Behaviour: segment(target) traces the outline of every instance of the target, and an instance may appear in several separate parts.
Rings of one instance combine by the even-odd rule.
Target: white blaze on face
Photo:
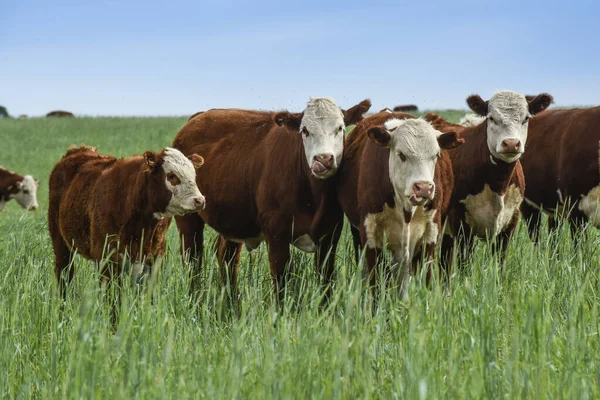
[[[440,153],[440,149],[437,139],[440,134],[430,123],[422,119],[390,119],[385,124],[385,128],[389,133],[391,137],[389,146],[390,150],[389,161],[389,174],[396,198],[402,202],[405,209],[417,205],[422,204],[427,200],[415,196],[415,184],[434,185],[434,175],[437,159]]]
[[[340,108],[332,99],[326,98],[312,98],[303,113],[300,128],[307,162],[313,175],[318,178],[325,179],[333,176],[336,172],[342,157],[343,149],[345,124],[343,114]]]
[[[524,151],[528,130],[528,121],[531,116],[529,110],[528,104],[524,95],[509,91],[502,91],[496,93],[489,101],[488,105],[487,126],[487,142],[489,150],[493,156],[505,162],[510,163],[514,162],[519,159]]]
[[[166,148],[164,152],[164,157],[162,167],[166,177],[165,184],[167,188],[172,194],[171,200],[168,205],[164,216],[181,215],[192,212],[199,211],[204,208],[205,199],[198,189],[196,182],[196,172],[191,160],[186,157],[178,150],[171,148]]]
[[[25,175],[22,181],[21,181],[16,184],[19,191],[10,197],[15,199],[19,205],[28,210],[34,210],[38,208],[37,197],[37,181],[30,175]]]

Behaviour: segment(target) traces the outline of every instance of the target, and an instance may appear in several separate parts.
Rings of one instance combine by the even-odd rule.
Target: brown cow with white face
[[[557,215],[567,217],[571,225],[573,233],[586,222],[600,229],[600,106],[586,109],[547,110],[531,119],[529,123],[529,134],[527,147],[528,155],[521,161],[527,181],[525,193],[525,200],[521,208],[532,238],[537,241],[541,212],[549,213],[549,228],[554,229]]]
[[[192,281],[192,291],[196,291],[198,270],[202,262],[204,224],[208,224],[220,234],[217,253],[222,277],[230,283],[235,295],[237,284],[237,271],[242,244],[249,250],[256,249],[263,240],[267,243],[272,278],[278,298],[282,298],[286,280],[285,267],[290,257],[290,244],[306,252],[317,253],[315,261],[325,280],[329,282],[333,269],[333,256],[325,262],[329,250],[334,250],[344,217],[335,199],[335,175],[342,159],[345,127],[359,121],[370,106],[368,99],[344,112],[333,100],[326,98],[312,98],[302,113],[268,112],[233,109],[211,110],[196,114],[177,134],[172,146],[187,154],[198,152],[207,156],[210,160],[198,174],[197,183],[210,200],[203,212],[175,219],[182,238],[182,251],[192,257],[196,268]]]
[[[172,217],[204,209],[205,201],[196,184],[196,171],[203,163],[203,158],[193,153],[188,159],[177,149],[167,148],[158,153],[147,151],[142,156],[120,159],[98,153],[95,148],[83,146],[79,148],[71,148],[55,166],[50,176],[49,209],[49,229],[55,255],[55,273],[62,295],[66,297],[66,285],[72,281],[74,270],[72,259],[74,252],[97,262],[107,257],[110,261],[101,272],[105,279],[110,281],[114,273],[118,273],[126,254],[133,265],[133,275],[140,275],[145,265],[149,269],[157,258],[165,253],[165,236]],[[68,268],[66,276],[63,271]]]
[[[471,96],[466,100],[472,110],[486,119],[478,125],[466,127],[458,132],[466,141],[465,145],[449,152],[455,176],[455,186],[448,214],[447,226],[442,247],[443,263],[449,264],[457,235],[464,233],[465,237],[460,243],[468,246],[474,236],[483,239],[498,241],[498,246],[503,256],[518,222],[519,212],[525,189],[525,180],[519,159],[524,152],[528,134],[529,119],[534,115],[544,110],[552,102],[552,96],[543,93],[528,101],[523,95],[508,91],[499,91],[488,101],[484,101],[477,95]],[[443,123],[434,121],[434,126],[444,129]]]
[[[22,176],[6,169],[0,167],[0,211],[4,210],[6,203],[13,198],[19,205],[28,210],[32,211],[38,209],[37,194],[38,180],[29,175]]]
[[[454,133],[442,133],[434,129],[428,121],[415,118],[407,114],[383,110],[380,113],[367,117],[356,126],[347,139],[345,155],[339,175],[337,197],[351,225],[357,257],[359,247],[364,248],[367,271],[371,284],[375,284],[377,276],[376,267],[386,236],[388,247],[392,250],[396,266],[400,271],[401,290],[405,292],[411,265],[417,265],[423,254],[431,260],[442,227],[441,218],[450,202],[454,178],[449,156],[445,150],[457,147],[464,142]],[[431,275],[429,270],[426,278],[428,283]]]

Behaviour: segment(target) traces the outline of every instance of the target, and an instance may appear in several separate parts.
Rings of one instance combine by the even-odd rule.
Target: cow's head
[[[205,206],[205,197],[201,194],[196,182],[196,169],[201,167],[204,161],[202,157],[196,154],[192,154],[189,158],[184,156],[179,150],[171,148],[166,148],[160,153],[155,153],[151,151],[147,151],[143,154],[149,172],[156,176],[160,177],[160,185],[164,185],[163,188],[159,188],[155,193],[159,190],[166,189],[168,195],[170,196],[165,210],[158,210],[153,214],[158,218],[160,218],[183,215],[189,213],[201,211]]]
[[[441,133],[433,128],[430,123],[422,119],[401,119],[393,118],[386,121],[384,125],[371,128],[368,132],[369,136],[377,145],[389,148],[389,175],[396,197],[402,204],[406,210],[411,206],[423,205],[434,198],[435,192],[434,176],[435,168],[441,149],[450,149],[459,146],[464,140],[459,138],[455,132]]]
[[[320,179],[328,179],[336,173],[342,158],[345,127],[359,122],[371,106],[370,100],[365,100],[351,108],[343,111],[331,98],[312,98],[308,103],[303,113],[297,114],[286,112],[277,113],[274,117],[275,122],[280,126],[284,126],[291,130],[299,131],[302,137],[306,160],[313,176]]]
[[[31,175],[25,175],[22,180],[18,181],[13,185],[8,188],[10,193],[10,197],[16,200],[19,205],[26,209],[30,211],[36,210],[38,207],[37,196],[37,192],[38,180],[33,178]]]
[[[547,108],[552,103],[552,97],[547,94],[541,94],[528,101],[524,95],[509,91],[499,91],[488,101],[483,101],[479,95],[473,95],[467,98],[468,106],[477,114],[487,119],[487,142],[489,150],[494,157],[508,163],[517,161],[524,151],[527,137],[529,118]]]

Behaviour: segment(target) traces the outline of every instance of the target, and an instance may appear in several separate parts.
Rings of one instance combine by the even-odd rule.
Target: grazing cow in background
[[[394,262],[400,270],[401,287],[404,293],[408,280],[411,266],[416,267],[423,255],[432,260],[442,226],[441,217],[450,202],[453,183],[453,172],[447,152],[442,150],[459,146],[463,142],[454,132],[442,134],[433,128],[430,123],[422,119],[416,119],[408,114],[384,111],[368,117],[357,125],[347,138],[343,161],[339,172],[337,198],[351,225],[357,259],[360,246],[365,250],[366,273],[373,287],[379,274],[376,269],[386,235],[388,247],[393,251]],[[428,269],[427,278],[428,283],[432,272]]]
[[[70,117],[74,118],[75,117],[73,113],[66,111],[56,110],[58,111],[52,111],[47,114],[46,117]]]
[[[66,298],[66,286],[73,278],[74,268],[72,264],[73,254],[77,253],[98,263],[106,257],[110,260],[100,273],[109,284],[115,274],[118,279],[123,261],[130,260],[133,264],[132,273],[136,279],[144,270],[148,271],[157,258],[165,253],[165,235],[170,224],[172,216],[198,211],[204,207],[205,201],[196,184],[196,171],[203,163],[203,158],[195,154],[187,158],[176,149],[166,148],[158,153],[147,151],[141,156],[120,159],[98,153],[94,147],[70,148],[51,172],[49,186],[49,229],[55,256],[55,274],[62,296]],[[66,276],[62,275],[68,269]]]
[[[278,299],[282,299],[286,280],[285,268],[290,258],[290,244],[306,252],[316,253],[315,262],[325,282],[329,282],[333,271],[334,259],[327,256],[340,233],[343,215],[335,199],[335,175],[342,159],[345,127],[360,121],[372,104],[366,100],[344,112],[331,98],[312,98],[302,113],[268,112],[234,109],[209,110],[194,117],[181,129],[172,143],[185,154],[200,152],[211,159],[199,173],[197,179],[198,185],[211,201],[200,213],[175,218],[182,240],[182,252],[192,257],[194,267],[191,291],[197,290],[197,278],[202,262],[204,225],[208,224],[220,234],[217,245],[217,256],[223,281],[230,284],[233,296],[237,296],[237,273],[242,243],[249,250],[256,249],[263,240],[267,243],[271,275]]]
[[[414,112],[418,111],[418,107],[415,105],[411,105],[402,105],[394,107],[393,111],[396,112],[405,112],[414,111]]]
[[[486,118],[481,124],[460,130],[461,137],[465,139],[465,145],[453,150],[449,151],[455,178],[455,186],[447,218],[447,225],[442,245],[442,263],[450,263],[457,236],[461,233],[465,233],[465,238],[459,242],[468,248],[473,236],[490,240],[495,239],[503,257],[511,237],[518,223],[519,211],[524,194],[525,186],[524,176],[519,160],[525,149],[530,118],[547,108],[553,98],[547,94],[541,94],[528,102],[523,95],[508,91],[499,91],[488,101],[483,101],[479,95],[471,95],[467,100],[469,107],[479,115]],[[438,123],[433,123],[440,129],[444,128]]]
[[[22,176],[13,172],[3,168],[0,165],[0,211],[3,211],[7,202],[12,199],[15,199],[17,203],[26,209],[32,211],[38,208],[36,193],[37,193],[38,180],[29,175]]]
[[[472,113],[469,113],[460,119],[459,124],[466,127],[476,126],[482,123],[485,119],[486,118]]]
[[[557,215],[567,217],[571,225],[573,232],[588,220],[596,229],[600,227],[600,107],[584,109],[548,110],[532,118],[529,123],[529,135],[527,141],[527,156],[521,161],[527,182],[524,201],[521,208],[532,239],[537,241],[538,237],[541,211],[549,213],[549,228],[554,229]]]

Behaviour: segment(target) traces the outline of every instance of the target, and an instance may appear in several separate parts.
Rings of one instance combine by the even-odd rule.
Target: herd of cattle
[[[253,251],[265,240],[276,297],[283,298],[286,281],[286,265],[290,259],[290,245],[315,255],[315,266],[329,294],[338,244],[345,215],[350,223],[357,262],[364,258],[367,278],[375,285],[385,240],[395,260],[386,270],[398,278],[404,293],[410,276],[421,264],[427,268],[427,281],[431,280],[431,262],[441,241],[441,277],[450,277],[454,256],[465,255],[474,238],[491,240],[502,258],[522,214],[533,239],[537,241],[541,212],[549,213],[551,229],[560,215],[568,219],[574,231],[587,221],[600,229],[600,108],[545,110],[553,101],[549,94],[530,96],[502,90],[487,101],[475,94],[466,100],[474,115],[469,116],[456,125],[430,112],[423,119],[387,109],[365,117],[372,104],[367,99],[344,111],[330,98],[312,98],[302,112],[270,112],[236,109],[214,109],[194,114],[178,132],[170,148],[125,159],[99,154],[94,147],[72,147],[55,166],[49,180],[49,229],[56,259],[55,272],[63,297],[74,273],[73,256],[75,252],[95,261],[110,259],[101,272],[108,283],[128,258],[135,277],[146,273],[165,251],[165,234],[174,216],[180,234],[182,256],[192,263],[191,292],[198,291],[204,248],[204,229],[207,224],[219,234],[215,247],[222,279],[236,295],[238,266],[243,245]],[[36,209],[35,183],[30,176],[23,177],[0,169],[0,208],[12,197],[25,207]],[[346,126],[357,125],[346,137]]]

